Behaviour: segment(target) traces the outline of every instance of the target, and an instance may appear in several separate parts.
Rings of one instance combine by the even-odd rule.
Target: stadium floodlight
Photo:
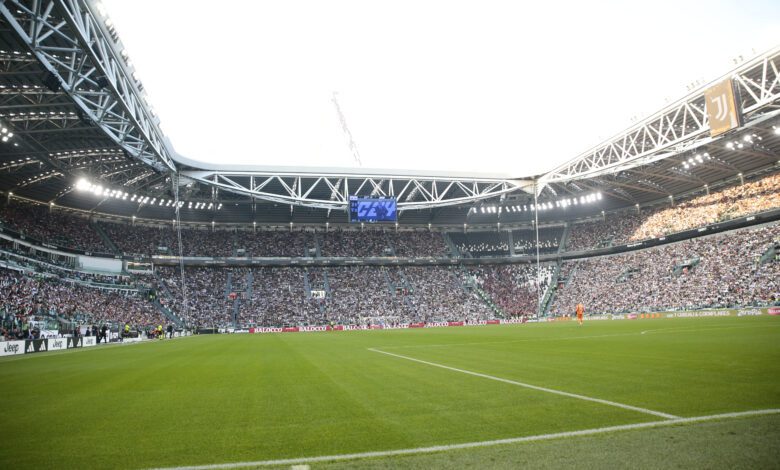
[[[0,128],[0,133],[4,134],[8,132],[8,129],[4,127],[1,130]]]
[[[10,131],[7,135],[8,138],[11,138],[15,135],[11,132]]]
[[[131,200],[131,202],[134,202],[137,196],[134,194],[133,193]]]
[[[188,209],[191,209],[192,207],[192,203],[190,200],[188,204]]]
[[[773,127],[775,136],[776,135],[780,135],[780,127],[774,126]]]
[[[726,143],[726,148],[733,150],[734,148],[734,143],[730,141]]]
[[[752,139],[751,135],[748,134],[744,136],[743,139],[746,142],[751,142],[752,140]]]
[[[481,209],[481,213],[483,213],[484,215],[485,211],[485,207],[483,206],[479,209]]]
[[[597,198],[598,200],[602,200],[602,193],[600,192],[597,193]]]

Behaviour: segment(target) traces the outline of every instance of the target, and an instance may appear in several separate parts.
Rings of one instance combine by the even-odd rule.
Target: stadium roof
[[[182,220],[210,223],[317,224],[346,222],[346,197],[351,194],[398,197],[401,224],[488,224],[530,221],[535,187],[541,203],[552,205],[560,199],[593,196],[594,203],[539,212],[541,220],[558,220],[636,204],[642,205],[691,191],[703,191],[719,182],[758,172],[777,171],[780,152],[780,52],[777,48],[739,65],[729,74],[741,94],[744,126],[717,138],[710,138],[703,100],[704,85],[620,134],[537,179],[512,179],[506,174],[488,174],[298,167],[257,167],[201,164],[177,155],[164,135],[115,33],[89,2],[40,2],[7,1],[0,5],[0,124],[14,135],[0,145],[0,190],[37,201],[94,212],[166,220],[174,218],[175,188],[179,188]]]

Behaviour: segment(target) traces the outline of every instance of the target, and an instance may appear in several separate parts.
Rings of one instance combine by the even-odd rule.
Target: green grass
[[[590,322],[582,328],[573,323],[383,331],[213,336],[0,359],[4,417],[0,432],[0,468],[137,468],[264,460],[411,448],[526,436],[662,420],[656,416],[511,385],[372,352],[372,348],[507,379],[687,417],[780,407],[780,317],[759,317]],[[635,456],[653,456],[651,462],[633,462],[640,467],[695,466],[734,467],[724,453],[751,468],[776,466],[780,419],[775,415],[560,440],[517,444],[408,457],[331,463],[324,467],[467,467],[560,466],[623,467]]]

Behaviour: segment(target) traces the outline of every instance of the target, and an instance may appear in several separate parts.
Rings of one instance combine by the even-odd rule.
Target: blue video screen
[[[395,198],[370,198],[366,197],[350,196],[349,201],[349,212],[350,222],[397,222],[397,207]]]

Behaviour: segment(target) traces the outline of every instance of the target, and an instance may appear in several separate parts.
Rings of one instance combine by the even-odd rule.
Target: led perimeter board
[[[397,207],[395,198],[371,198],[367,197],[349,196],[349,218],[350,222],[397,222]]]

